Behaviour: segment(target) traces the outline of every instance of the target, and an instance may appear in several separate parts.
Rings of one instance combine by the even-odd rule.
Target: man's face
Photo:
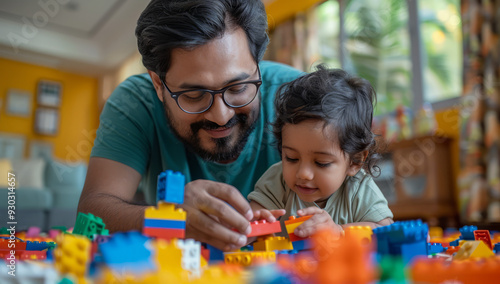
[[[236,159],[245,145],[247,139],[253,128],[259,114],[260,98],[258,97],[250,104],[241,108],[231,108],[223,102],[221,94],[216,94],[211,108],[202,114],[188,114],[181,110],[169,93],[158,80],[153,80],[159,97],[165,108],[167,118],[173,130],[180,140],[204,159],[220,162],[229,162]],[[171,66],[166,75],[165,82],[172,92],[203,88],[204,89],[218,90],[231,84],[258,79],[257,65],[252,57],[248,47],[246,36],[242,28],[227,32],[224,36],[192,50],[174,49],[171,56]]]

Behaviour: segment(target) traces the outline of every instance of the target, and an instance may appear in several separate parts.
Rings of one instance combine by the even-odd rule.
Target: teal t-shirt
[[[249,137],[246,145],[237,160],[228,164],[221,164],[203,160],[195,154],[187,151],[183,144],[174,135],[166,119],[163,106],[156,93],[148,73],[130,77],[118,86],[107,101],[100,117],[100,123],[92,151],[91,157],[100,157],[110,159],[132,167],[142,175],[142,186],[147,202],[153,205],[156,201],[156,189],[157,177],[160,172],[167,170],[179,171],[185,175],[186,183],[198,179],[204,179],[222,182],[235,186],[245,197],[250,192],[261,175],[273,164],[281,159],[275,145],[269,123],[275,119],[275,113],[273,104],[276,91],[281,85],[298,77],[302,72],[282,64],[263,61],[260,65],[263,84],[260,88],[261,98],[260,115],[255,128]]]

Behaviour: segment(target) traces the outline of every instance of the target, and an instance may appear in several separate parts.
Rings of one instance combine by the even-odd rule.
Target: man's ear
[[[348,169],[347,170],[347,174],[348,176],[352,176],[356,175],[361,168],[368,155],[368,151],[366,150],[356,154],[356,157],[359,162],[358,163],[354,163],[352,160]]]
[[[163,85],[158,75],[154,72],[150,70],[148,70],[148,74],[149,74],[151,78],[158,97],[161,102],[163,102]]]

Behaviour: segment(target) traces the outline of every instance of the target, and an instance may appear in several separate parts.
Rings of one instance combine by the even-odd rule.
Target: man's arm
[[[184,204],[180,205],[187,213],[186,228],[186,238],[191,238],[208,243],[222,250],[232,250],[245,245],[247,241],[245,234],[250,233],[249,221],[253,216],[250,206],[246,200],[237,189],[227,184],[205,180],[195,180],[185,185],[185,193]],[[85,213],[89,212],[103,219],[109,232],[136,230],[142,231],[145,206],[134,204],[133,199],[142,176],[134,169],[121,163],[104,158],[92,157],[89,162],[89,166],[85,183],[79,202],[78,211]],[[240,233],[230,230],[236,228]]]
[[[139,183],[141,179],[141,175],[134,169],[121,163],[108,159],[96,157],[90,157],[87,175],[84,187],[79,201],[78,212],[90,213],[101,218],[110,232],[135,230],[141,230],[144,218],[144,210],[146,206],[137,205],[132,202]]]

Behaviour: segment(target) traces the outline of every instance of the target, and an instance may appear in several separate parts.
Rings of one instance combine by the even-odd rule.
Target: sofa
[[[14,173],[16,182],[15,189],[15,221],[17,221],[16,231],[23,230],[35,226],[46,232],[51,228],[57,226],[73,227],[76,217],[78,202],[84,183],[88,166],[84,163],[71,164],[55,160],[51,157],[38,157],[29,159],[20,159],[4,158],[0,159],[0,173],[2,177],[0,182],[0,217],[1,227],[6,226],[9,217],[7,213],[9,192],[7,178],[9,172]]]

